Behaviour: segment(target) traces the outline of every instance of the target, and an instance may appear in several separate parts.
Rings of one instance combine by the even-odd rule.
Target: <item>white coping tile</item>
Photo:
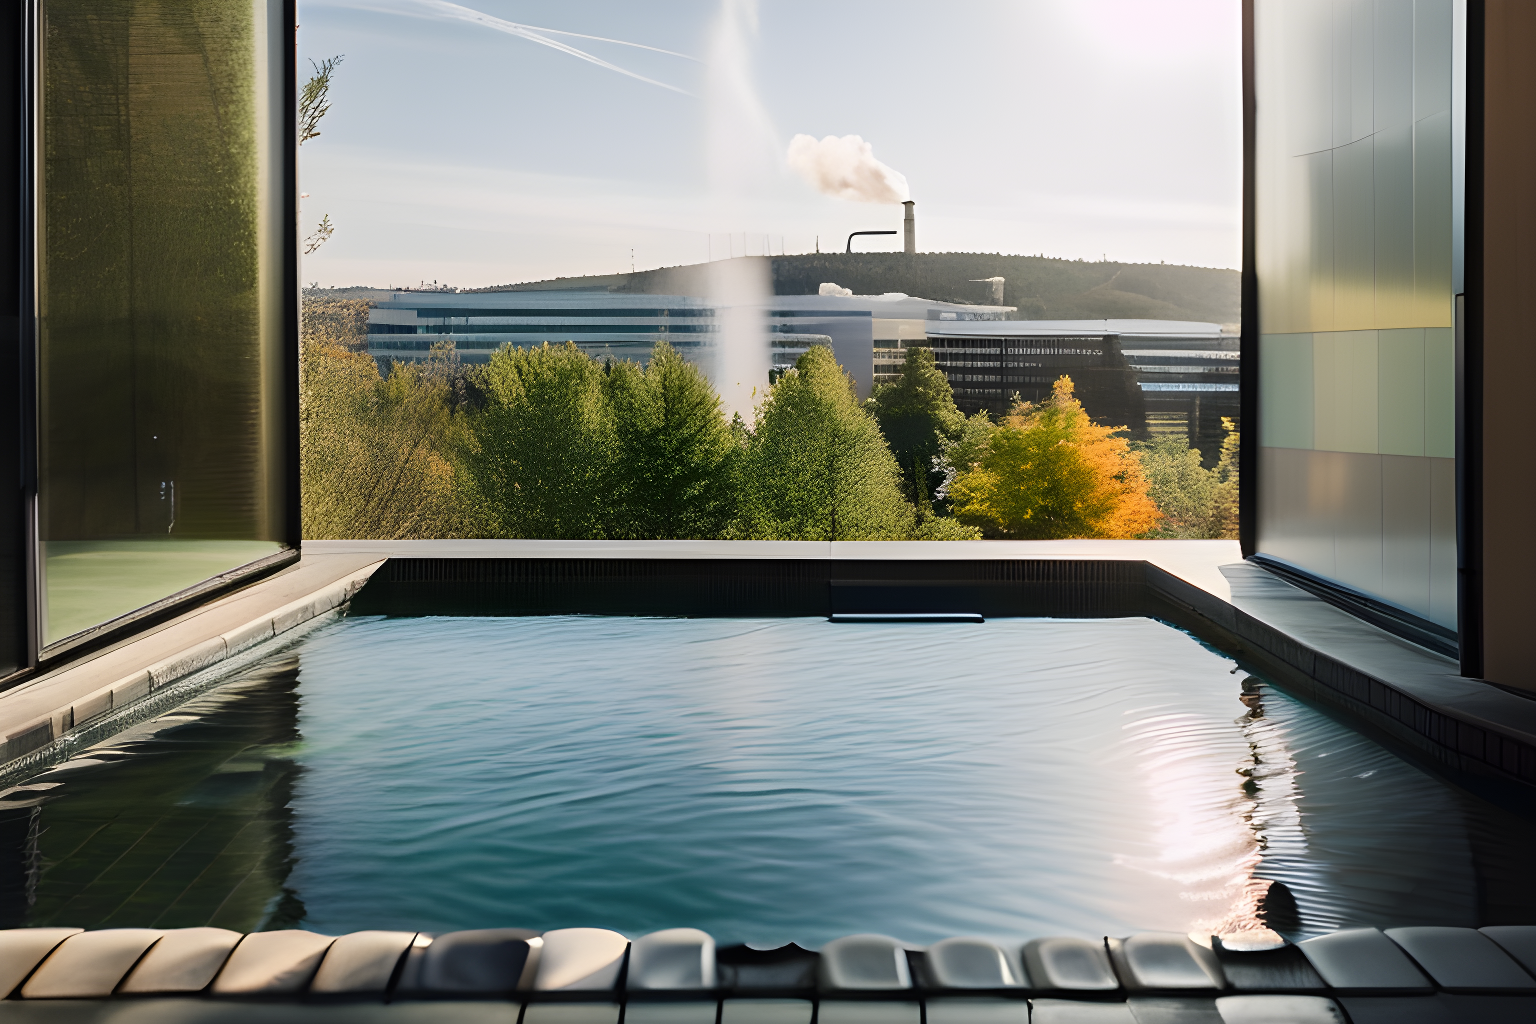
[[[1137,1020],[1127,1004],[1048,999],[1037,999],[1032,1001],[1031,1024],[1137,1024]]]
[[[215,994],[284,994],[301,992],[306,988],[334,939],[330,936],[295,929],[248,934],[235,949],[213,983],[212,990]]]
[[[214,927],[193,927],[168,930],[133,969],[118,990],[124,994],[141,994],[183,992],[199,992],[210,984],[242,937],[241,933]]]
[[[77,726],[112,710],[113,706],[113,687],[105,687],[77,700],[72,706],[72,724]]]
[[[401,958],[418,933],[403,931],[366,930],[342,935],[331,945],[310,985],[310,991],[318,993],[369,993],[384,994]]]
[[[132,967],[163,934],[159,929],[117,928],[83,932],[67,937],[43,962],[20,989],[23,999],[79,998],[103,998],[109,996]]]
[[[547,931],[542,936],[542,949],[533,988],[539,991],[566,990],[601,990],[614,988],[629,942],[622,934],[610,930],[593,928],[570,928]]]
[[[721,1005],[721,1024],[810,1024],[813,1013],[813,1005],[809,1000],[795,999],[726,999]]]
[[[1406,951],[1443,988],[1451,991],[1506,990],[1536,990],[1536,981],[1490,937],[1472,928],[1422,926],[1386,929],[1385,934]]]
[[[1240,995],[1221,997],[1216,1000],[1216,1007],[1224,1024],[1345,1024],[1345,1019],[1336,1004],[1329,998],[1303,995]]]
[[[112,685],[113,707],[120,707],[148,695],[152,688],[152,679],[147,669],[130,675]]]
[[[222,634],[227,652],[231,654],[268,639],[275,635],[273,622],[270,616],[266,616]]]
[[[715,1024],[717,1009],[716,1001],[704,1001],[664,1003],[660,1002],[628,1002],[625,1009],[625,1024]]]
[[[823,1000],[819,1004],[817,1019],[818,1024],[920,1024],[922,1010],[919,1002],[855,1001]]]
[[[929,998],[926,1002],[926,1024],[1029,1024],[1029,1004],[1022,999],[982,998]]]
[[[525,1007],[522,1024],[618,1024],[620,1008],[617,1004],[601,1003],[530,1003]]]

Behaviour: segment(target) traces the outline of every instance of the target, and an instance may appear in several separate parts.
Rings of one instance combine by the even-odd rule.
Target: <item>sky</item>
[[[916,205],[918,249],[1238,267],[1240,246],[1241,154],[1239,0],[579,0],[300,0],[300,64],[342,54],[321,134],[300,148],[305,230],[327,215],[335,226],[333,238],[304,260],[303,280],[323,286],[404,286],[433,281],[470,287],[702,262],[734,255],[843,249],[851,230],[901,229],[902,207],[823,195],[785,159],[792,137],[858,136],[871,145],[873,157],[905,177]],[[579,54],[504,30],[507,22],[637,44],[536,33]],[[861,251],[900,250],[900,235],[857,240]]]

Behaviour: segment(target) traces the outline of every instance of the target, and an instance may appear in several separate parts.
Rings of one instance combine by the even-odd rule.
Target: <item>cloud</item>
[[[810,135],[798,134],[791,140],[787,154],[787,164],[822,194],[845,200],[878,203],[900,203],[909,199],[910,193],[906,177],[874,158],[871,144],[856,135],[838,137],[829,135],[819,141]]]

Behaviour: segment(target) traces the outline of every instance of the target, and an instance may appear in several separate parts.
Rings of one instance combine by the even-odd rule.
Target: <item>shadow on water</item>
[[[140,725],[0,796],[0,926],[153,927],[216,926],[245,931],[294,926],[306,916],[303,902],[285,884],[295,859],[291,812],[294,785],[302,770],[290,754],[299,739],[298,662],[290,654],[152,721]]]

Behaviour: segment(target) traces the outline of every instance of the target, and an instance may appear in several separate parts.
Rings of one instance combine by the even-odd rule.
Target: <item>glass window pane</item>
[[[40,525],[44,579],[44,643],[53,643],[282,549],[284,545],[282,187],[282,101],[278,6],[244,0],[187,0],[174,4],[123,4],[103,0],[49,0],[43,7],[39,284]]]

